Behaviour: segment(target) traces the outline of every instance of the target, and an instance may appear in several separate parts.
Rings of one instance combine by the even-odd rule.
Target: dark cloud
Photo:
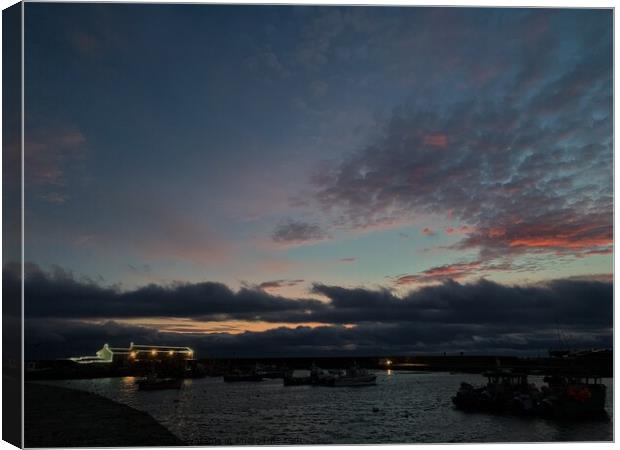
[[[34,265],[28,265],[26,273],[26,313],[27,317],[70,318],[121,318],[144,317],[188,317],[196,319],[221,321],[230,319],[263,320],[263,315],[269,316],[267,320],[278,321],[278,316],[283,317],[297,310],[302,316],[304,310],[319,310],[324,304],[317,300],[307,299],[296,300],[271,295],[259,289],[244,288],[234,292],[223,284],[214,282],[190,283],[178,283],[167,287],[153,284],[125,292],[116,287],[105,287],[89,279],[78,279],[71,274],[59,269],[46,272]],[[5,269],[3,274],[5,282],[14,289],[19,289],[19,280],[14,271]]]
[[[352,263],[357,261],[357,257],[347,257],[343,258],[341,258],[340,257],[339,262],[349,263]]]
[[[314,241],[326,239],[328,236],[326,232],[318,225],[299,221],[289,220],[278,225],[272,235],[272,239],[276,242],[283,243],[301,243],[309,241]]]
[[[508,286],[485,280],[462,285],[455,281],[445,281],[441,284],[423,287],[413,291],[401,298],[389,290],[350,289],[336,286],[315,285],[314,291],[330,299],[330,307],[312,315],[313,321],[322,321],[330,323],[395,322],[457,324],[481,327],[499,325],[518,325],[524,328],[551,326],[561,324],[569,326],[595,325],[604,328],[612,328],[613,284],[591,280],[559,280],[540,285]]]
[[[285,287],[292,287],[301,284],[306,280],[300,279],[294,280],[275,280],[263,282],[258,285],[258,288],[267,290],[272,289],[277,289]]]
[[[311,291],[327,298],[328,302],[311,299],[290,299],[269,294],[259,289],[244,288],[234,292],[223,284],[214,282],[182,283],[170,286],[151,285],[125,292],[113,287],[104,287],[89,279],[79,280],[58,268],[48,273],[31,264],[26,271],[26,317],[33,318],[98,319],[165,317],[223,321],[234,319],[276,322],[319,322],[328,324],[339,323],[422,321],[442,323],[481,324],[505,323],[515,321],[528,325],[560,322],[565,323],[596,323],[611,327],[613,283],[597,278],[592,279],[582,278],[558,280],[536,285],[508,286],[486,280],[463,284],[450,279],[443,279],[441,284],[422,287],[400,297],[387,287],[376,290],[315,284]],[[19,280],[15,272],[6,268],[3,274],[8,291],[19,288]],[[462,263],[460,268],[439,267],[428,272],[454,272],[479,263]]]
[[[440,284],[425,286],[400,297],[388,289],[349,288],[315,284],[312,291],[326,298],[325,302],[309,299],[295,300],[271,295],[261,290],[242,289],[235,293],[220,283],[181,284],[168,287],[152,285],[126,292],[101,286],[89,279],[79,280],[59,269],[48,273],[30,265],[26,274],[26,341],[30,352],[51,348],[50,352],[83,352],[109,341],[124,345],[129,341],[151,343],[163,342],[174,343],[187,342],[208,352],[259,354],[319,354],[323,352],[356,353],[420,351],[431,352],[459,348],[480,352],[494,350],[508,352],[544,350],[557,344],[557,330],[572,338],[574,346],[590,346],[607,345],[611,340],[613,321],[613,283],[606,277],[564,279],[536,285],[508,286],[484,280],[467,284],[445,279]],[[157,317],[217,321],[225,325],[230,319],[296,323],[324,323],[322,327],[280,328],[262,332],[229,333],[227,327],[214,334],[197,333],[186,322],[162,332],[148,320]],[[19,289],[18,280],[10,270],[4,269],[5,289]],[[142,326],[131,326],[118,322],[125,318],[141,318]]]
[[[127,266],[130,270],[132,273],[139,274],[148,274],[152,272],[152,267],[148,264],[138,264],[134,265],[132,264],[128,264]]]

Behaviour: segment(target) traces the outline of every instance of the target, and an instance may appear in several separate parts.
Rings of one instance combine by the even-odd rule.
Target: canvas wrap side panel
[[[23,388],[22,330],[22,293],[21,272],[23,259],[22,246],[22,99],[22,3],[20,2],[2,11],[3,37],[2,85],[3,93],[2,111],[3,141],[3,196],[2,200],[3,216],[3,239],[2,332],[3,336],[2,347],[2,382],[3,386],[2,407],[2,440],[22,448]]]

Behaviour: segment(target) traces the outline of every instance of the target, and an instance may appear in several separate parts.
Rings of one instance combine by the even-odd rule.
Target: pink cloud
[[[411,275],[404,275],[397,277],[394,281],[396,285],[401,285],[438,282],[450,279],[461,279],[471,275],[479,270],[482,266],[482,261],[473,261],[473,262],[449,264],[430,268],[417,274]]]
[[[448,140],[447,136],[444,134],[428,134],[424,136],[424,145],[429,145],[435,147],[439,147],[443,148],[447,146]]]
[[[446,235],[457,235],[473,233],[476,229],[477,228],[465,225],[461,225],[463,226],[455,227],[446,227],[444,230]]]

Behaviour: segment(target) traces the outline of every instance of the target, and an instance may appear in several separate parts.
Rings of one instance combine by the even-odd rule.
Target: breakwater
[[[205,358],[198,361],[199,373],[214,376],[221,376],[235,369],[253,367],[258,364],[279,371],[291,369],[308,369],[312,364],[325,369],[350,367],[355,364],[368,369],[382,369],[416,371],[478,373],[499,367],[534,373],[582,371],[604,377],[611,377],[613,373],[613,351],[603,351],[556,357],[522,357],[499,355],[466,355],[460,354],[400,356],[310,357],[229,358]],[[143,370],[138,366],[109,364],[77,364],[68,360],[55,360],[33,362],[35,369],[26,371],[26,380],[79,379],[87,379],[144,375]],[[192,372],[190,376],[198,374]]]

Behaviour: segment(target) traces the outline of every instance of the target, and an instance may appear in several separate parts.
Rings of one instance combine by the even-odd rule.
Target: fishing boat
[[[607,414],[605,410],[606,386],[602,384],[600,377],[581,374],[547,375],[543,380],[547,385],[542,388],[542,396],[539,406],[540,415],[547,417],[568,418],[605,417]]]
[[[482,374],[487,378],[487,385],[475,387],[468,383],[463,382],[452,400],[456,408],[467,411],[476,411],[502,413],[529,414],[536,413],[541,394],[537,387],[533,384],[528,383],[527,374],[497,370]]]
[[[606,418],[607,414],[605,410],[606,386],[601,383],[601,378],[597,376],[578,374],[555,374],[545,376],[543,380],[547,385],[539,389],[533,384],[527,383],[527,374],[510,372],[495,371],[484,374],[489,379],[486,386],[475,387],[467,383],[462,383],[457,393],[452,399],[456,408],[467,411],[532,415],[549,418],[568,418],[572,419],[599,418]]]
[[[323,385],[329,385],[333,383],[333,379],[338,376],[342,375],[342,370],[326,370],[319,367],[313,364],[310,371],[311,373],[311,383],[318,386]]]
[[[147,377],[136,380],[137,385],[139,390],[151,390],[174,389],[180,389],[183,383],[183,378],[160,378],[155,374],[149,374]]]
[[[376,385],[376,375],[368,372],[368,371],[355,365],[343,371],[339,371],[338,373],[329,373],[319,380],[320,385],[335,387],[347,387],[370,386]]]
[[[283,386],[289,386],[309,385],[313,384],[312,382],[312,374],[310,370],[290,370],[285,372],[283,379]]]

